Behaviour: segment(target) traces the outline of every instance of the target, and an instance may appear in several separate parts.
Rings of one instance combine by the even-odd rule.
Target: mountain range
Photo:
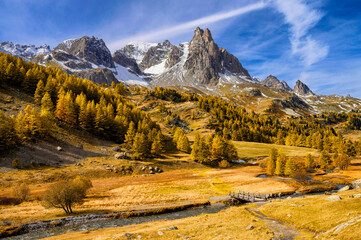
[[[215,42],[209,29],[204,30],[199,28],[194,30],[194,35],[190,42],[185,42],[178,45],[172,45],[167,39],[162,43],[130,43],[112,54],[102,39],[86,36],[76,39],[65,40],[52,50],[49,45],[39,46],[14,44],[8,41],[0,43],[0,50],[7,53],[47,66],[56,66],[73,75],[91,80],[97,83],[104,83],[109,84],[119,81],[129,85],[140,85],[151,88],[156,87],[170,87],[185,91],[191,91],[203,94],[209,94],[223,97],[254,110],[264,112],[276,111],[275,108],[288,115],[294,115],[319,113],[325,111],[348,111],[360,108],[361,104],[360,99],[335,95],[325,96],[314,94],[305,83],[298,80],[293,89],[285,81],[281,81],[271,74],[263,80],[252,77],[237,58],[225,49],[218,46]]]

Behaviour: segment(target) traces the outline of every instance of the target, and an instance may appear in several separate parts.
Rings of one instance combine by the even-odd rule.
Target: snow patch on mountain
[[[146,52],[152,47],[154,47],[158,45],[158,43],[153,43],[135,42],[131,42],[126,45],[127,46],[128,46],[133,50],[131,51],[124,52],[127,56],[136,60],[137,64],[140,64],[142,61]]]
[[[50,46],[46,45],[41,46],[37,47],[34,45],[25,45],[15,44],[11,42],[7,41],[0,43],[0,51],[7,53],[23,58],[28,61],[33,57],[35,56],[49,53],[51,51]]]
[[[142,78],[134,74],[130,73],[128,69],[115,63],[116,69],[115,67],[115,72],[113,72],[115,77],[118,81],[123,82],[127,84],[133,85],[137,85],[148,86],[148,82],[146,81]]]

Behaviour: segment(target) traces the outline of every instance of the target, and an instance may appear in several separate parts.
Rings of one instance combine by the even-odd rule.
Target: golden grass
[[[180,239],[184,238],[197,239],[250,239],[255,240],[260,239],[265,240],[273,238],[273,233],[265,227],[264,223],[260,221],[254,222],[255,217],[249,213],[242,207],[233,207],[215,214],[206,214],[194,217],[184,219],[165,221],[158,221],[121,227],[82,232],[73,232],[58,236],[51,237],[46,239],[51,240],[82,239],[124,239],[124,233],[131,233],[136,239],[140,234],[142,239]],[[177,226],[178,230],[161,230],[171,226]],[[255,228],[251,230],[246,230],[247,225],[253,225]],[[164,235],[158,235],[160,230]]]
[[[264,205],[261,210],[264,214],[286,223],[294,225],[298,228],[305,229],[315,232],[325,232],[331,229],[337,225],[347,221],[357,216],[361,215],[361,203],[360,199],[354,198],[348,198],[348,196],[354,193],[360,193],[354,190],[352,191],[348,191],[338,195],[343,199],[340,201],[330,201],[324,200],[329,196],[323,195],[311,196],[294,198],[289,200],[275,201],[269,204]]]
[[[271,144],[251,142],[237,141],[233,141],[237,149],[238,155],[241,158],[247,158],[264,157],[268,157],[272,148],[276,148],[277,149],[282,148],[286,156],[299,157],[304,157],[309,153],[310,153],[314,156],[318,156],[319,154],[316,149],[307,148],[290,146]]]

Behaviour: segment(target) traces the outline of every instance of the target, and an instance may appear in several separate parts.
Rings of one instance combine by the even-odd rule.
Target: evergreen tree
[[[306,169],[312,168],[316,167],[315,166],[314,160],[311,154],[309,154],[311,153],[307,154],[305,161],[305,165]]]
[[[37,86],[34,96],[35,102],[39,105],[40,105],[45,92],[45,88],[44,84],[42,80],[40,80],[37,85]]]
[[[128,128],[127,132],[125,136],[125,140],[124,140],[127,145],[128,149],[129,148],[133,145],[134,139],[136,134],[135,125],[133,121],[131,121]]]
[[[159,130],[156,136],[153,141],[151,148],[151,153],[154,155],[159,155],[163,153],[164,151],[165,146],[164,145],[164,136],[161,132],[160,130]],[[151,137],[150,139],[152,139]]]
[[[143,133],[136,133],[133,144],[131,149],[133,154],[132,155],[133,158],[136,159],[144,159],[149,156],[150,152],[150,149],[149,142],[145,134]]]
[[[188,138],[187,137],[183,132],[178,138],[177,143],[177,149],[183,152],[189,153],[191,150]]]
[[[219,160],[224,158],[224,144],[221,137],[218,135],[216,135],[213,139],[211,147],[211,155],[212,159],[216,159]]]
[[[267,175],[271,176],[274,175],[275,170],[276,166],[277,156],[278,155],[277,150],[276,148],[272,148],[270,154],[270,155],[267,161]]]
[[[284,150],[280,148],[278,151],[278,154],[276,162],[276,168],[274,174],[278,176],[283,176],[284,174],[286,159],[286,157],[283,151]]]
[[[284,175],[287,176],[291,176],[295,171],[296,173],[297,168],[295,163],[293,159],[294,158],[289,157],[286,162],[285,166]]]
[[[321,169],[325,169],[326,170],[330,167],[331,163],[331,158],[329,154],[327,152],[323,151],[322,150],[319,160],[319,162]]]

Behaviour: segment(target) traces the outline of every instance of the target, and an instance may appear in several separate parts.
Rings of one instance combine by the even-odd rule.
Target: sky
[[[361,98],[361,2],[357,0],[192,0],[91,0],[84,1],[76,0],[0,0],[0,42],[8,40],[15,43],[40,45],[47,44],[53,48],[64,40],[81,37],[85,35],[102,38],[112,52],[131,41],[152,42],[162,42],[167,39],[173,44],[190,41],[197,26],[210,29],[216,43],[237,57],[251,75],[263,79],[271,74],[293,86],[298,79],[304,82],[317,94],[331,94],[348,95]]]

